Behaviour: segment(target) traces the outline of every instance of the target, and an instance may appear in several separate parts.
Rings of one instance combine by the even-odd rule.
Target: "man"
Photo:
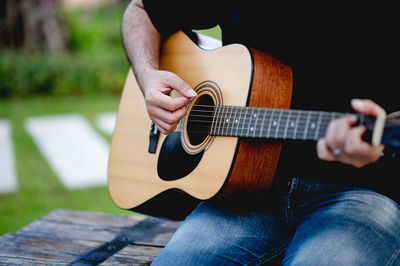
[[[319,140],[316,146],[309,143],[285,143],[272,188],[265,201],[252,208],[237,210],[227,202],[213,200],[201,203],[186,219],[153,263],[162,265],[214,265],[280,263],[287,265],[400,265],[400,224],[399,189],[395,187],[398,167],[397,154],[382,146],[371,145],[362,139],[365,128],[357,125],[353,116],[347,116],[331,121],[325,137]],[[395,7],[381,6],[374,4],[359,6],[347,3],[346,6],[322,4],[316,6],[301,3],[241,1],[208,1],[196,2],[180,0],[133,0],[126,10],[122,25],[124,45],[145,98],[148,114],[162,133],[167,134],[173,131],[185,113],[187,105],[196,95],[192,88],[174,73],[158,70],[158,56],[162,39],[178,30],[200,29],[220,25],[224,44],[241,43],[266,53],[293,67],[294,83],[291,108],[354,112],[374,116],[399,110],[399,103],[395,96],[396,78],[399,68],[395,63],[399,58]],[[167,94],[172,90],[180,91],[183,97],[171,99]]]

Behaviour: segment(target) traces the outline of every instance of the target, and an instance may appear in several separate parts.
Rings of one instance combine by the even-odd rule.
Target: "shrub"
[[[61,54],[35,53],[19,50],[0,50],[0,98],[19,97],[24,97],[43,94],[58,95],[116,94],[120,93],[129,67],[121,42],[120,25],[125,6],[120,4],[110,7],[73,11],[62,11],[61,16],[67,23],[70,34],[70,52]]]

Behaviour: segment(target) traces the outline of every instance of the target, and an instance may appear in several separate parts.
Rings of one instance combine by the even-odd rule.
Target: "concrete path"
[[[9,193],[17,191],[18,187],[18,184],[16,172],[15,157],[11,137],[11,126],[8,120],[4,119],[0,119],[0,193]]]

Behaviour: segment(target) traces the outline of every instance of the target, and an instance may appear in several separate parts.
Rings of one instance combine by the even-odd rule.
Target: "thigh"
[[[287,265],[400,265],[400,209],[398,204],[386,197],[369,190],[356,190],[336,194],[324,199],[316,209],[307,211],[304,215],[289,245],[283,263]]]
[[[152,265],[242,265],[252,263],[261,263],[275,258],[283,251],[287,244],[287,238],[286,227],[270,213],[263,211],[236,212],[221,208],[207,202],[203,202],[196,208],[192,214],[188,216],[161,252],[154,261]]]

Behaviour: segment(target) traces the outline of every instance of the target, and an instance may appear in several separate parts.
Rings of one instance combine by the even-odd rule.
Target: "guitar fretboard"
[[[325,135],[329,122],[334,119],[341,117],[347,114],[343,113],[318,111],[310,111],[286,109],[264,108],[249,107],[227,106],[220,105],[215,107],[213,118],[209,134],[221,136],[231,136],[261,138],[284,139],[307,140],[317,140]],[[359,122],[363,125],[363,116],[359,116]]]

